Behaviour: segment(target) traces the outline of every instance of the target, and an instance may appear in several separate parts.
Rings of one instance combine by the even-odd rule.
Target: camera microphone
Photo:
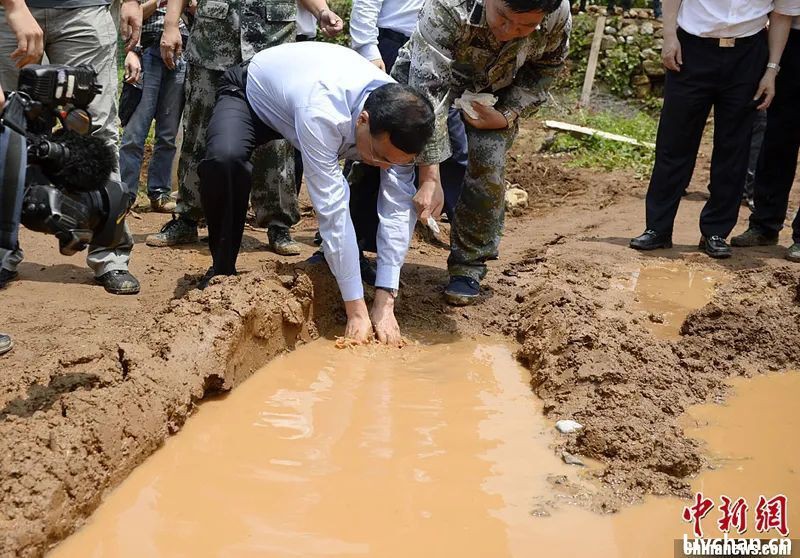
[[[42,139],[31,143],[28,154],[32,161],[40,164],[51,179],[70,189],[78,191],[88,191],[102,188],[116,167],[116,158],[113,148],[100,138],[89,135],[82,135],[72,131],[62,129],[53,134],[52,140]]]

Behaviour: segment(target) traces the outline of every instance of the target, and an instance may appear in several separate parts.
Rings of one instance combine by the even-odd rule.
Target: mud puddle
[[[653,265],[631,272],[629,281],[624,286],[635,293],[637,307],[648,313],[647,327],[656,337],[664,339],[678,339],[681,325],[690,312],[703,306],[712,299],[717,285],[721,282],[723,277],[721,273],[708,270],[695,270],[683,264],[676,263],[668,265]]]
[[[653,499],[614,515],[599,516],[574,506],[554,492],[547,478],[561,474],[580,484],[584,468],[563,465],[549,447],[555,433],[529,389],[530,374],[516,364],[508,345],[462,341],[390,351],[377,347],[348,351],[335,350],[329,341],[318,341],[276,360],[226,397],[205,403],[180,432],[112,492],[84,528],[52,551],[50,557],[287,557],[291,556],[460,557],[596,556],[600,557],[673,556],[673,540],[691,531],[680,518],[685,501],[672,498]],[[727,406],[701,410],[696,421],[708,435],[710,453],[727,457],[723,469],[702,475],[694,484],[715,500],[721,494],[749,497],[750,486],[767,494],[778,490],[797,498],[797,448],[789,450],[784,434],[798,431],[800,421],[789,405],[767,405],[769,416],[747,430],[737,430],[743,409],[763,409],[764,400],[800,396],[799,374],[750,380]],[[531,515],[543,500],[559,502],[548,518]],[[736,443],[713,432],[732,432]],[[776,434],[761,442],[765,428]],[[796,514],[789,519],[800,528]]]

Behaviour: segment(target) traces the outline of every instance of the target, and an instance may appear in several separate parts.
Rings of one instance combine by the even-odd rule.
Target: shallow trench
[[[588,511],[587,500],[602,491],[596,483],[604,464],[582,457],[583,465],[565,465],[577,457],[554,449],[577,435],[558,435],[528,385],[530,373],[514,361],[515,346],[490,338],[474,341],[421,334],[424,341],[400,351],[371,347],[341,351],[328,339],[319,339],[290,355],[276,358],[236,392],[206,401],[192,421],[109,495],[84,529],[54,549],[50,558],[93,556],[405,556],[522,557],[543,551],[552,556],[591,555],[610,558],[674,556],[674,541],[691,532],[681,516],[685,501],[674,497],[651,498],[611,516]],[[800,426],[792,403],[800,393],[800,374],[783,374],[736,381],[730,404],[693,407],[680,419],[683,430],[702,442],[712,470],[691,480],[692,491],[746,498],[752,508],[760,494],[798,496],[795,466],[800,455],[797,447],[787,450],[784,444]],[[686,316],[712,299],[715,284],[725,280],[722,275],[674,264],[635,269],[611,286],[634,298],[634,307],[647,317],[646,327],[655,338],[677,341]],[[258,320],[246,319],[218,388],[237,384],[253,370],[244,354],[264,353],[261,338],[274,338],[277,329]],[[282,312],[283,338],[293,340],[291,332],[314,334],[300,319],[304,306],[300,302],[295,319]],[[327,300],[331,286],[312,272],[321,299]],[[283,275],[282,282],[299,293],[304,280]],[[317,313],[330,332],[333,309]],[[708,519],[705,534],[719,533],[715,520]],[[790,508],[790,525],[800,520],[798,511]]]
[[[106,367],[108,373],[61,391],[57,385],[43,399],[51,405],[42,407],[33,397],[19,402],[20,412],[43,413],[36,447],[30,447],[28,424],[12,415],[4,443],[12,450],[1,458],[10,477],[0,480],[0,556],[39,556],[54,543],[66,537],[100,504],[105,491],[116,486],[179,429],[204,399],[229,391],[274,357],[321,336],[330,335],[342,318],[334,283],[323,269],[278,266],[210,288],[206,292],[191,291],[156,319],[146,339],[137,344],[120,344],[112,356],[74,359],[76,380],[84,367]],[[521,342],[520,358],[530,369],[543,403],[536,403],[526,388],[520,423],[536,432],[530,450],[548,448],[529,454],[528,462],[512,468],[518,476],[502,476],[489,459],[489,472],[468,488],[452,486],[453,493],[476,507],[462,506],[444,495],[437,498],[437,518],[453,529],[435,544],[460,544],[453,550],[467,556],[480,547],[472,544],[490,523],[498,536],[486,540],[497,556],[527,556],[525,549],[550,532],[553,556],[567,555],[585,543],[587,553],[605,556],[633,556],[655,533],[643,527],[642,518],[663,517],[663,538],[670,541],[686,530],[678,516],[684,503],[678,499],[649,501],[645,507],[604,518],[586,510],[611,494],[667,493],[657,483],[636,485],[641,478],[620,465],[626,458],[631,468],[651,469],[676,483],[673,495],[689,487],[684,476],[700,469],[661,471],[661,464],[650,465],[636,454],[609,453],[611,429],[597,418],[602,414],[582,416],[574,401],[559,395],[562,383],[552,369],[568,371],[582,367],[559,343],[576,337],[582,344],[596,333],[573,331],[583,325],[569,314],[553,314],[573,306],[587,318],[580,291],[560,292],[566,281],[547,288],[531,289],[535,296],[522,300],[503,331]],[[684,336],[710,328],[726,310],[716,307],[682,325]],[[551,423],[562,417],[576,418],[589,426],[579,435],[555,436]],[[564,449],[601,460],[609,466],[567,467],[558,458]],[[681,323],[671,307],[662,312],[646,311],[649,324]],[[81,411],[91,407],[103,408],[106,419],[102,424],[83,421]],[[379,490],[371,491],[381,497],[372,504],[365,495],[366,510],[395,511]],[[361,540],[338,555],[370,555],[370,541]],[[582,355],[619,350],[598,337]],[[539,258],[530,286],[548,278],[547,259]],[[414,530],[396,519],[370,532],[397,535],[396,527]],[[484,450],[468,453],[485,469],[492,442],[482,441]],[[135,537],[140,521],[123,523],[115,532]],[[199,496],[216,479],[213,470],[197,480]],[[678,417],[687,402],[699,402],[717,392],[685,398],[672,414]],[[288,550],[285,555],[316,555],[304,546]],[[721,447],[721,456],[736,459],[749,456]],[[573,271],[553,262],[553,272],[568,278]],[[472,520],[453,521],[461,509],[474,512]],[[577,540],[563,535],[574,532],[577,524],[587,536]],[[629,299],[630,285],[610,285]],[[397,478],[387,481],[404,498],[414,493],[397,489]],[[214,537],[214,526],[200,527],[191,528]],[[216,512],[228,515],[225,502],[215,501]],[[342,502],[335,497],[327,507],[334,513]],[[782,289],[781,274],[776,272],[770,281]],[[484,490],[499,476],[501,489]],[[591,396],[577,401],[593,407]],[[120,553],[100,551],[98,556],[116,556]],[[367,511],[362,511],[363,521],[374,520]],[[185,503],[190,510],[208,505]],[[784,360],[792,361],[794,353],[786,351]],[[599,381],[600,396],[608,386]],[[633,324],[636,335],[644,326]],[[612,394],[610,401],[624,409]],[[772,353],[761,359],[778,360]],[[557,328],[547,321],[558,318]],[[603,547],[601,555],[590,550]]]

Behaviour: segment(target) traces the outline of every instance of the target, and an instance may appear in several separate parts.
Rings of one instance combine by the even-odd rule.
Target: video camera
[[[129,208],[129,197],[120,183],[108,179],[117,166],[115,150],[103,140],[91,135],[93,121],[86,108],[102,89],[96,80],[97,74],[91,66],[29,65],[20,71],[17,90],[11,93],[0,120],[0,129],[4,125],[26,137],[28,161],[22,209],[22,224],[32,230],[54,235],[58,238],[60,253],[71,256],[91,244],[112,247],[119,243],[124,233],[124,220]],[[61,126],[54,132],[57,122]]]

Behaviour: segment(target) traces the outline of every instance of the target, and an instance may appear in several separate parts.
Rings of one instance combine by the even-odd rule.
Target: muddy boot
[[[470,305],[477,301],[480,293],[480,284],[477,280],[464,276],[454,276],[450,278],[450,282],[444,292],[445,301],[449,304],[455,306],[463,306]]]
[[[5,334],[0,334],[0,355],[4,354],[10,351],[13,347],[13,341],[11,337]]]
[[[194,243],[198,241],[198,231],[197,223],[185,217],[173,215],[172,219],[163,226],[159,233],[153,234],[146,237],[146,245],[154,247],[164,247],[177,245]]]
[[[5,288],[8,284],[10,282],[17,278],[19,272],[5,269],[6,268],[0,268],[0,289]]]
[[[151,199],[150,203],[151,211],[158,213],[172,213],[176,208],[176,203],[172,200],[170,196],[164,195],[166,196],[161,196],[155,199]]]
[[[800,263],[800,242],[794,242],[788,249],[786,253],[785,258],[791,262]]]
[[[105,290],[111,294],[124,295],[139,294],[140,288],[138,280],[127,270],[113,270],[95,278],[95,281],[104,286]]]
[[[270,227],[268,230],[268,239],[270,249],[277,254],[284,256],[294,256],[301,254],[301,248],[300,244],[292,239],[288,228],[282,227]]]
[[[731,245],[737,247],[748,247],[763,246],[778,245],[778,235],[765,233],[758,229],[750,226],[744,233],[731,238]]]

